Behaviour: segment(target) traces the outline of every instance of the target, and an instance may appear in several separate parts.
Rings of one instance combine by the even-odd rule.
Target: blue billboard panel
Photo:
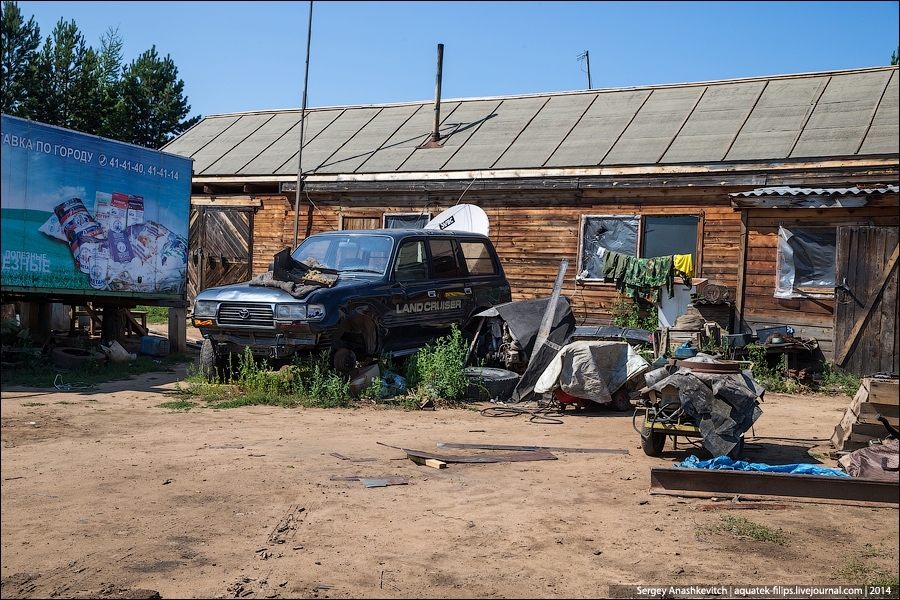
[[[192,159],[4,115],[2,119],[2,214],[2,286],[4,290],[79,292],[92,295],[183,297],[186,285],[187,245]]]

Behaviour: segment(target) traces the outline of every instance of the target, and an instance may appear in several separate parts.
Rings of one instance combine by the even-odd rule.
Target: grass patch
[[[29,402],[21,404],[24,407],[30,407],[45,406],[45,403],[33,402]]]
[[[897,598],[900,590],[900,579],[895,569],[893,572],[879,565],[874,559],[885,557],[889,564],[896,564],[884,549],[884,544],[882,541],[877,547],[870,543],[866,543],[856,554],[845,558],[843,567],[834,570],[834,575],[853,585],[873,586],[867,592],[866,597],[875,598]]]
[[[177,382],[174,395],[183,401],[198,401],[213,409],[224,409],[255,405],[318,408],[343,408],[357,406],[362,402],[381,408],[415,410],[425,407],[455,407],[458,398],[465,394],[468,384],[463,365],[468,345],[458,328],[453,327],[451,333],[438,339],[406,359],[403,365],[395,365],[389,356],[380,357],[378,363],[382,378],[377,378],[355,398],[352,393],[348,376],[333,369],[328,351],[316,355],[296,354],[293,361],[277,370],[272,370],[267,359],[256,359],[248,348],[243,355],[231,356],[231,367],[223,381],[215,377],[212,382],[198,369],[189,366],[185,382]],[[399,377],[396,372],[405,372],[405,378]],[[413,383],[407,388],[406,381]]]
[[[55,404],[65,405],[76,404],[75,402],[63,401],[57,401],[59,402],[55,402]]]
[[[165,402],[155,406],[162,408],[178,412],[181,411],[187,411],[198,405],[193,402],[182,400],[178,400],[174,401]]]
[[[127,380],[141,374],[152,372],[173,372],[176,364],[193,361],[192,357],[180,354],[170,355],[160,359],[139,355],[135,360],[118,363],[109,361],[105,363],[100,362],[98,353],[97,360],[89,360],[81,368],[68,370],[57,367],[49,362],[49,354],[45,353],[28,360],[16,367],[3,369],[3,386],[19,386],[43,388],[54,388],[56,383],[72,386],[70,389],[87,387],[111,381]],[[57,375],[61,375],[61,379],[57,380]]]
[[[135,310],[147,312],[147,324],[167,324],[169,320],[168,316],[170,310],[166,307],[138,305]]]
[[[766,526],[752,522],[743,517],[736,517],[729,515],[723,515],[721,518],[723,522],[716,527],[716,531],[722,531],[727,532],[739,537],[747,537],[755,540],[769,542],[784,546],[789,545],[789,541],[781,529],[774,530]]]

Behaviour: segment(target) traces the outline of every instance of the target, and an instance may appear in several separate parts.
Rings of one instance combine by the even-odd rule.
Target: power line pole
[[[300,140],[298,152],[298,169],[294,209],[295,211],[293,229],[293,244],[292,251],[297,247],[298,243],[299,208],[300,204],[301,190],[303,183],[302,156],[305,117],[307,102],[307,88],[309,68],[310,47],[313,6],[313,0],[310,0],[309,7],[308,29],[306,55],[306,61],[302,101],[300,128]]]
[[[585,60],[586,64],[587,76],[587,88],[588,90],[592,89],[589,58],[589,52],[586,50],[576,58],[579,60]]]

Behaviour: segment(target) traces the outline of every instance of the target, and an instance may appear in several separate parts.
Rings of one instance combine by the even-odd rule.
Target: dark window
[[[432,269],[433,277],[438,279],[445,278],[465,277],[465,273],[462,267],[464,260],[460,255],[458,247],[454,241],[449,239],[445,240],[435,240],[433,239],[428,241],[432,259]]]
[[[809,296],[832,296],[835,290],[836,229],[832,227],[794,228],[779,227],[775,298],[793,298]]]
[[[469,274],[474,276],[481,275],[494,275],[497,271],[492,256],[485,242],[479,241],[462,241],[460,244],[465,260]]]

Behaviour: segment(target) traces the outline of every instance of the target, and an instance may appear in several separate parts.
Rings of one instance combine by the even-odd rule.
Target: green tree
[[[122,53],[123,41],[117,30],[110,27],[101,38],[100,47],[97,53],[98,58],[95,76],[97,88],[95,97],[96,105],[95,111],[100,117],[100,123],[96,130],[97,134],[118,140],[123,128],[117,108],[121,99],[122,87]]]
[[[35,77],[32,88],[25,101],[24,108],[28,118],[44,123],[96,134],[103,117],[96,110],[99,91],[97,84],[97,74],[98,58],[96,52],[86,44],[74,21],[66,22],[61,18],[52,33],[46,40],[36,60]]]
[[[122,126],[120,139],[151,148],[159,148],[176,135],[184,131],[200,120],[200,115],[186,120],[190,107],[183,93],[184,83],[178,76],[178,70],[169,55],[160,59],[154,46],[124,68],[122,80],[122,95],[117,110]]]
[[[893,66],[898,64],[898,59],[900,59],[900,47],[899,45],[896,51],[892,52],[891,60],[890,64]]]
[[[26,100],[34,73],[33,69],[40,44],[40,31],[32,16],[26,24],[16,3],[11,1],[4,1],[2,5],[2,25],[2,49],[0,49],[2,64],[2,113],[19,114],[20,108]]]

